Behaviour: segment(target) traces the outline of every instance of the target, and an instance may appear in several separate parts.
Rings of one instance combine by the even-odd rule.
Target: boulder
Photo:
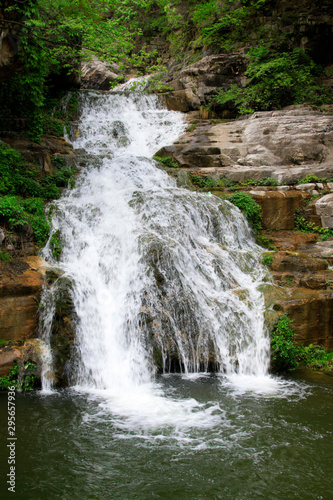
[[[267,190],[255,190],[248,192],[262,208],[262,224],[264,229],[269,229],[290,230],[295,228],[295,211],[302,205],[307,194],[293,190],[290,190],[283,192]]]
[[[176,69],[173,68],[165,80],[165,85],[173,89],[171,92],[168,92],[165,98],[165,103],[168,109],[176,110],[186,112],[193,110],[199,110],[201,106],[207,104],[210,96],[215,93],[217,89],[223,88],[227,89],[232,83],[241,83],[244,79],[243,75],[246,67],[246,60],[243,53],[206,55],[198,61],[190,65]]]
[[[322,345],[329,350],[333,350],[333,291],[327,291],[304,289],[298,289],[293,295],[286,300],[279,301],[278,304],[280,311],[289,316],[292,321],[292,326],[295,333],[295,339],[303,345],[316,344]]]
[[[328,194],[316,201],[315,205],[316,213],[321,219],[321,223],[322,227],[327,228],[333,228],[333,194]]]
[[[93,55],[91,60],[85,61],[82,63],[81,68],[82,75],[81,78],[81,87],[84,88],[89,89],[110,90],[111,84],[115,83],[120,83],[125,80],[117,74],[119,68],[116,64],[110,65],[109,63],[101,61],[97,57]]]
[[[314,272],[328,269],[328,264],[326,260],[314,258],[304,254],[296,252],[278,251],[273,254],[274,259],[270,267],[272,271],[279,272],[291,272],[293,273]]]

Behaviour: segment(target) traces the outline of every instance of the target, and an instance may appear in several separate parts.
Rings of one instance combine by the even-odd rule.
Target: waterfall
[[[79,136],[74,143],[74,148],[83,148],[92,158],[91,164],[81,171],[75,188],[66,192],[53,209],[53,226],[61,236],[62,250],[58,266],[73,283],[72,298],[76,315],[76,351],[79,361],[75,367],[72,380],[76,387],[87,390],[107,390],[120,398],[131,393],[139,394],[143,387],[151,387],[157,370],[164,372],[177,371],[187,374],[214,369],[228,375],[265,376],[268,368],[269,354],[269,340],[264,328],[263,299],[257,288],[266,273],[260,263],[260,250],[254,242],[250,229],[240,211],[230,203],[219,198],[177,187],[176,181],[159,168],[152,156],[162,146],[174,142],[185,129],[182,114],[162,109],[157,96],[142,93],[110,92],[84,92],[81,97],[82,112],[79,124]]]

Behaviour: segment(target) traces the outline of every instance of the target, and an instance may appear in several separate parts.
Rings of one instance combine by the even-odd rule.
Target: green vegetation
[[[174,161],[173,161],[171,157],[160,157],[156,155],[152,158],[157,161],[161,163],[167,167],[172,168],[178,168],[178,164]]]
[[[57,123],[58,115],[50,116],[50,105],[57,96],[74,86],[81,59],[89,59],[93,55],[119,65],[119,80],[124,76],[120,73],[129,70],[140,75],[155,73],[150,90],[157,92],[166,92],[171,89],[163,81],[163,69],[162,59],[166,50],[176,59],[192,62],[200,58],[203,46],[217,53],[243,49],[247,55],[246,84],[219,90],[210,106],[216,109],[230,102],[241,114],[257,110],[276,109],[289,104],[309,103],[318,107],[331,102],[332,98],[328,90],[319,85],[319,78],[324,75],[324,68],[313,61],[312,54],[305,52],[294,38],[274,24],[277,15],[270,0],[193,0],[185,3],[179,0],[37,0],[14,1],[8,0],[2,8],[0,28],[14,27],[20,42],[14,42],[22,68],[7,80],[0,83],[0,126],[6,130],[12,130],[17,118],[30,137],[38,142],[42,133],[61,135],[61,124]],[[234,68],[236,74],[245,68]],[[163,50],[157,49],[163,40]]]
[[[273,255],[269,254],[265,254],[264,256],[263,254],[262,260],[263,264],[269,267],[270,266],[271,266],[274,260],[274,259]]]
[[[227,91],[219,90],[213,100],[212,105],[223,105],[231,101],[240,114],[252,113],[255,111],[276,109],[293,104],[310,104],[316,106],[320,106],[326,103],[333,102],[331,93],[316,83],[321,70],[301,48],[295,48],[290,52],[282,52],[276,51],[266,46],[252,48],[248,53],[248,65],[245,73],[249,80],[245,87],[234,85]]]
[[[75,172],[75,168],[66,168],[62,158],[54,158],[53,163],[55,170],[54,174],[42,178],[37,165],[31,165],[26,163],[20,153],[4,144],[0,142],[0,221],[12,228],[23,226],[28,223],[33,228],[35,241],[38,246],[45,246],[49,233],[49,226],[44,213],[44,206],[46,201],[59,198],[61,193],[61,188],[66,187],[69,182],[73,180]],[[6,254],[2,254],[1,260],[6,260]]]
[[[9,261],[11,259],[11,255],[9,253],[5,252],[4,253],[1,249],[0,251],[0,261],[5,262]],[[1,340],[0,342],[1,344]]]
[[[256,233],[262,228],[261,223],[262,217],[260,205],[256,202],[253,199],[249,194],[242,192],[237,192],[228,197],[228,201],[229,201],[235,205],[241,210],[251,226]]]
[[[275,371],[286,371],[307,366],[313,369],[332,371],[333,367],[333,352],[327,352],[322,346],[310,344],[309,346],[298,345],[294,340],[294,332],[291,325],[292,321],[287,315],[283,315],[276,324],[271,335],[272,366]]]
[[[318,178],[316,175],[312,174],[307,174],[306,176],[298,181],[297,180],[297,185],[311,183],[321,183],[330,182],[333,180],[331,179],[327,179],[326,177],[322,178]]]
[[[208,176],[203,176],[192,174],[190,174],[190,178],[193,184],[199,187],[204,188],[211,188],[218,187],[218,182],[216,181],[212,178]]]
[[[314,233],[320,235],[320,240],[325,241],[333,237],[333,229],[329,228],[325,228],[318,226],[311,222],[308,222],[301,214],[301,209],[297,209],[295,213],[295,229],[305,233]]]
[[[10,374],[0,377],[0,391],[8,390],[8,387],[13,386],[17,389],[24,391],[30,391],[36,388],[38,382],[38,378],[35,374],[36,368],[36,364],[30,361],[28,361],[21,370],[19,364],[14,364],[9,373]],[[22,375],[19,373],[22,372]]]
[[[50,245],[52,252],[53,257],[56,259],[58,259],[61,253],[61,243],[59,231],[55,231],[50,240]]]

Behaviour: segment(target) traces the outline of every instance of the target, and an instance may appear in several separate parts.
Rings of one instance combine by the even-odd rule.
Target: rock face
[[[172,76],[166,80],[166,85],[174,90],[166,94],[165,101],[168,109],[186,112],[199,109],[201,105],[207,104],[209,97],[218,89],[228,89],[231,83],[241,83],[246,80],[243,75],[246,67],[244,54],[230,54],[208,55],[204,57],[197,62],[186,67],[178,71],[172,71]]]
[[[315,204],[316,213],[319,217],[320,215],[322,227],[327,228],[333,228],[333,194],[327,194],[318,200]]]
[[[0,264],[0,339],[10,341],[21,341],[32,337],[36,335],[38,324],[38,320],[37,309],[44,281],[44,264],[42,259],[38,257],[28,257],[24,260],[19,259]]]
[[[202,174],[210,175],[216,178],[222,177],[239,181],[243,181],[249,178],[260,179],[267,177],[274,177],[281,184],[292,184],[309,173],[328,178],[333,177],[333,116],[315,111],[305,106],[297,106],[278,111],[258,112],[246,118],[215,124],[211,124],[207,122],[197,124],[195,130],[184,134],[174,145],[165,147],[159,152],[159,156],[171,156],[180,166],[192,168]]]
[[[50,337],[50,343],[52,351],[54,375],[55,379],[55,386],[60,387],[68,386],[71,378],[71,372],[72,364],[75,360],[74,346],[75,332],[73,326],[76,317],[73,306],[71,293],[73,285],[69,279],[65,278],[59,277],[52,286],[55,287],[54,294],[54,313]],[[50,281],[50,276],[47,272],[49,283]]]
[[[119,69],[118,65],[115,64],[111,65],[105,62],[100,61],[96,56],[92,56],[92,60],[88,61],[84,61],[81,66],[82,75],[81,78],[81,87],[87,89],[110,90],[111,84],[115,83],[121,83],[125,80],[118,75]]]
[[[275,284],[267,287],[264,292],[267,307],[272,308],[280,314],[286,314],[291,318],[296,340],[303,345],[320,344],[329,350],[333,350],[333,272],[328,265],[332,264],[333,252],[333,240],[322,242],[315,242],[315,236],[303,234],[293,236],[293,233],[279,232],[275,235],[270,231],[269,235],[279,250],[271,254],[274,260],[270,266]]]
[[[262,225],[264,229],[291,230],[295,228],[295,211],[304,203],[304,199],[309,196],[305,193],[294,190],[289,190],[284,192],[274,191],[261,191],[250,191],[251,196],[255,199],[255,201],[261,205],[262,211]]]

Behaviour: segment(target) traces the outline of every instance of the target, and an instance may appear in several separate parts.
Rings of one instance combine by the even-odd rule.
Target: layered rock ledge
[[[249,178],[258,179],[273,177],[281,184],[291,184],[311,173],[320,177],[333,177],[333,116],[304,106],[295,106],[278,111],[258,112],[248,117],[216,123],[206,120],[197,120],[198,116],[192,113],[189,117],[190,128],[175,144],[164,147],[158,152],[159,156],[170,156],[182,167],[193,169],[200,174],[211,176],[216,179],[220,177],[237,181],[243,181]]]

